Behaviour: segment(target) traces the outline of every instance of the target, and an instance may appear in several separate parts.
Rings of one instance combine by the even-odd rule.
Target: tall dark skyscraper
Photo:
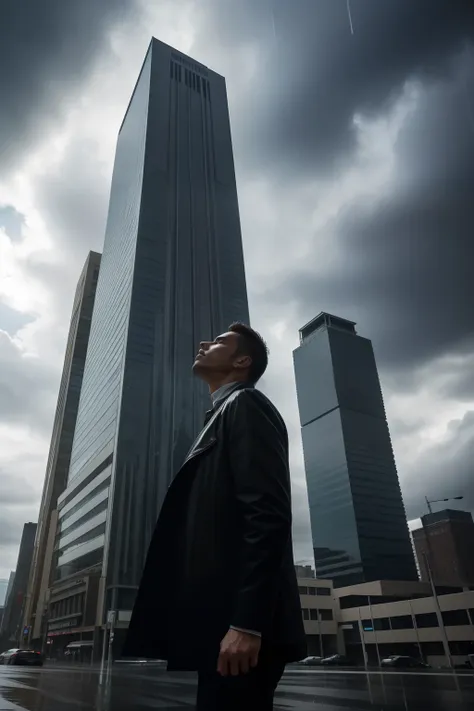
[[[37,530],[24,613],[24,626],[31,626],[30,639],[38,639],[42,632],[41,626],[45,605],[45,597],[49,582],[52,557],[52,545],[48,546],[48,537],[52,514],[56,508],[58,496],[62,493],[66,486],[84,368],[101,257],[98,253],[90,252],[81,273],[76,289],[57,404],[41,502]]]
[[[121,621],[132,608],[151,537],[165,493],[201,425],[210,400],[205,387],[192,377],[191,367],[200,340],[221,332],[234,320],[249,321],[238,206],[225,79],[197,62],[153,38],[118,135],[105,240],[67,486],[59,501],[59,521],[55,578],[57,586],[86,570],[100,571],[97,626],[103,623],[105,610],[121,610]]]
[[[376,364],[371,341],[357,335],[354,322],[322,313],[300,330],[300,346],[294,352],[295,373],[301,425],[316,570],[317,577],[332,578],[336,587],[374,580],[417,580],[417,573],[393,453]]]

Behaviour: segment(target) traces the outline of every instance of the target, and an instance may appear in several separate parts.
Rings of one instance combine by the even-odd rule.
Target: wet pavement
[[[195,699],[195,675],[168,673],[162,668],[154,665],[117,665],[101,679],[100,670],[95,668],[64,666],[46,666],[41,669],[0,666],[0,711],[128,711],[149,711],[153,709],[193,709]],[[449,672],[439,673],[359,672],[339,670],[301,669],[290,668],[285,674],[277,692],[275,709],[279,711],[348,711],[352,709],[379,711],[464,711],[474,708],[474,674],[463,672],[455,675]]]

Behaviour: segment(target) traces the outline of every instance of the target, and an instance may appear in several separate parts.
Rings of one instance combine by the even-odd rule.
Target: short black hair
[[[238,350],[238,354],[247,355],[251,358],[251,364],[249,368],[249,379],[254,385],[261,378],[267,368],[269,351],[267,345],[261,335],[246,324],[239,322],[234,322],[229,326],[228,331],[238,334],[240,343]]]

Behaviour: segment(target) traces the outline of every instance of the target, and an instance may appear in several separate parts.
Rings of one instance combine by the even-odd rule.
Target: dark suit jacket
[[[285,425],[277,410],[263,394],[247,384],[238,384],[224,402],[219,404],[197,439],[169,488],[153,536],[122,655],[167,659],[169,669],[215,669],[221,640],[231,626],[262,632],[262,644],[276,648],[286,662],[300,659],[306,655],[305,637],[293,558],[291,530],[291,496],[288,456],[288,438]]]

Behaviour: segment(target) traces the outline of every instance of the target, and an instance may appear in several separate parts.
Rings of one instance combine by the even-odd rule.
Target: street
[[[195,693],[195,677],[191,674],[168,674],[164,669],[154,665],[130,665],[118,664],[100,681],[100,670],[96,668],[61,666],[46,666],[41,669],[7,666],[0,666],[0,711],[131,711],[148,711],[152,709],[193,709]],[[472,709],[474,704],[474,674],[424,673],[372,672],[289,668],[278,689],[275,708],[281,711],[345,711],[349,709],[387,711],[462,711]]]

